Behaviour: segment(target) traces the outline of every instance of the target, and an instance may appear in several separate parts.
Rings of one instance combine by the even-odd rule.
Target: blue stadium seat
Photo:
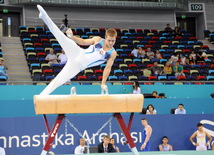
[[[33,66],[41,67],[40,66],[40,64],[38,63],[32,63],[30,66],[31,70]]]
[[[0,76],[0,81],[7,81],[7,77],[5,76]]]
[[[207,76],[207,81],[214,81],[214,76]]]
[[[45,79],[47,81],[51,81],[49,80],[56,78],[53,76],[46,76]]]
[[[117,76],[109,76],[108,79],[110,81],[117,81],[118,80]]]
[[[114,70],[114,75],[117,73],[123,73],[123,71],[121,70]]]
[[[174,76],[168,76],[168,80],[171,81],[177,81],[177,78]]]
[[[165,76],[158,76],[158,81],[166,81],[167,79],[167,77]]]
[[[154,85],[163,85],[163,83],[161,82],[155,82]]]
[[[160,59],[160,64],[166,63],[168,60],[166,59]]]
[[[119,81],[128,81],[128,80],[127,76],[119,76]]]

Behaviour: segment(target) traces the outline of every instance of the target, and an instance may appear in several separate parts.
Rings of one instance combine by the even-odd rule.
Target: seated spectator
[[[164,69],[164,75],[165,73],[167,77],[170,76],[174,75],[173,74],[172,71],[172,67],[170,66],[170,62],[168,60],[165,65],[163,71]]]
[[[8,75],[7,75],[5,70],[8,70],[8,68],[4,63],[4,61],[0,59],[0,76],[5,76],[8,80]]]
[[[199,63],[204,63],[206,58],[206,54],[202,48],[199,53],[197,55],[196,60],[196,64]]]
[[[171,63],[174,67],[179,58],[179,54],[178,53],[175,53],[171,56],[170,61],[170,65]]]
[[[154,52],[152,52],[150,47],[148,47],[147,50],[147,56],[149,59],[153,59],[155,55]]]
[[[175,114],[186,114],[186,110],[184,109],[184,105],[180,103],[178,106],[179,107],[175,110]]]
[[[115,142],[114,138],[110,138],[110,142],[113,146],[113,148],[114,148],[116,152],[120,152],[118,147],[116,145],[115,147]]]
[[[183,66],[186,65],[186,58],[184,53],[183,52],[180,64]]]
[[[138,50],[134,47],[131,53],[134,58],[138,58]]]
[[[156,114],[156,110],[155,110],[153,105],[151,104],[150,103],[147,107],[147,111],[146,114],[149,115],[155,115]]]
[[[180,36],[180,32],[178,28],[179,27],[175,27],[174,31],[173,32],[174,37],[179,37]]]
[[[80,142],[80,145],[75,148],[74,154],[83,154],[85,147],[85,141],[82,137],[79,142]]]
[[[196,55],[193,50],[192,52],[189,56],[189,64],[195,65],[196,63]]]
[[[138,48],[138,53],[137,53],[140,59],[141,58],[145,58],[146,57],[146,53],[143,49],[142,51],[142,47],[140,45]]]
[[[164,31],[167,33],[172,33],[173,32],[172,28],[171,28],[169,23],[168,22],[167,26]]]
[[[138,81],[134,81],[133,86],[133,94],[141,94],[141,89],[139,85],[139,82]],[[131,93],[130,92],[130,94],[131,94]]]
[[[173,70],[177,79],[178,76],[185,76],[185,74],[183,72],[183,67],[180,65],[178,64],[180,64],[179,61],[177,61],[175,67],[174,65]]]
[[[53,64],[58,64],[57,60],[57,56],[54,54],[54,50],[52,48],[50,51],[50,54],[47,55],[45,59],[46,61],[50,61],[47,63],[51,66]]]
[[[63,49],[62,50],[62,54],[59,55],[58,59],[60,63],[61,67],[64,67],[67,62],[67,57]]]
[[[156,51],[155,58],[160,60],[161,58],[162,60],[162,55],[160,54],[158,48]]]
[[[154,64],[155,65],[147,69],[141,69],[141,71],[146,70],[151,70],[153,75],[156,76],[162,75],[162,68],[158,66],[158,62],[155,61]]]
[[[98,153],[107,153],[116,152],[114,148],[113,147],[113,146],[110,142],[110,137],[107,135],[105,135],[103,139],[103,140],[104,141],[97,145],[98,147]]]
[[[154,98],[158,98],[160,96],[157,95],[157,91],[153,91],[152,95],[156,97]]]
[[[173,151],[173,149],[171,145],[169,144],[168,143],[168,137],[166,136],[165,135],[162,139],[162,141],[163,143],[159,145],[159,150],[162,151]]]

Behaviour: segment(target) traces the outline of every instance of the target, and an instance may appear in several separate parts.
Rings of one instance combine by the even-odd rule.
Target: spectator
[[[134,58],[138,58],[138,50],[134,47],[131,53]]]
[[[179,66],[179,61],[177,61],[175,67],[174,65],[173,70],[177,79],[178,76],[185,76],[185,74],[183,72],[183,68],[180,64]]]
[[[83,154],[85,147],[85,141],[82,137],[79,142],[80,142],[80,145],[75,148],[74,154]]]
[[[62,20],[62,24],[60,26],[60,30],[64,32],[65,30],[66,32],[68,28],[67,28],[65,24],[65,20]]]
[[[154,52],[152,52],[150,47],[148,47],[147,50],[147,56],[149,59],[153,59],[155,55]]]
[[[174,67],[179,58],[179,54],[178,53],[175,53],[171,56],[170,61],[170,65],[171,63]]]
[[[113,137],[112,139],[111,137],[110,142],[113,146],[113,148],[114,148],[116,152],[120,152],[118,147],[116,146],[115,145],[115,141]]]
[[[169,22],[167,25],[167,26],[164,31],[167,33],[172,33],[173,30],[172,29],[170,26]]]
[[[153,91],[152,95],[156,97],[154,98],[158,98],[160,96],[157,95],[157,91]]]
[[[97,145],[98,147],[98,153],[105,153],[116,152],[114,148],[113,147],[113,146],[110,142],[110,137],[107,135],[105,135],[103,139],[103,140],[104,141]]]
[[[158,62],[155,61],[154,64],[155,65],[149,68],[148,69],[152,71],[153,75],[156,76],[162,75],[162,68],[158,66]]]
[[[142,51],[142,47],[140,45],[138,48],[138,53],[137,53],[140,59],[141,58],[145,58],[146,57],[146,53],[143,49]]]
[[[62,50],[62,54],[59,55],[58,59],[60,63],[61,67],[64,67],[67,62],[67,57],[63,49]]]
[[[139,82],[138,81],[134,81],[133,86],[133,94],[141,94],[141,89],[139,85]]]
[[[196,55],[193,50],[192,52],[189,56],[189,64],[193,64],[192,65],[196,64]]]
[[[172,66],[171,68],[170,63],[171,62],[167,61],[164,67],[164,75],[165,73],[167,77],[170,76],[174,75],[172,73]]]
[[[183,52],[180,64],[183,66],[186,65],[186,58],[184,53]]]
[[[179,37],[180,36],[180,32],[178,28],[179,27],[175,27],[174,32],[173,30],[174,36],[175,37]]]
[[[160,54],[158,48],[156,51],[155,58],[160,60],[161,58],[162,60],[162,55]]]
[[[175,114],[186,114],[186,110],[184,109],[184,105],[180,103],[178,106],[179,107],[175,110]]]
[[[165,135],[162,139],[162,141],[163,143],[159,145],[159,150],[162,151],[173,151],[173,149],[171,145],[169,144],[168,143],[168,137],[166,136]]]
[[[149,115],[155,115],[156,114],[156,110],[155,110],[153,105],[151,104],[150,103],[147,107],[147,111],[146,114]]]
[[[202,48],[201,51],[197,54],[196,63],[204,63],[204,59],[206,58],[206,54],[203,50]]]
[[[212,140],[212,138],[207,132],[203,130],[203,124],[201,123],[199,123],[197,124],[198,130],[194,132],[190,138],[190,140],[195,147],[196,145],[196,151],[207,150],[207,146],[209,146]],[[195,136],[197,139],[197,143],[194,142],[193,139]],[[206,144],[206,137],[210,138],[209,139],[209,140]]]
[[[8,80],[8,75],[7,75],[5,70],[8,70],[8,68],[4,63],[4,61],[0,59],[0,76],[5,76]]]
[[[47,55],[45,59],[46,61],[50,61],[47,63],[51,66],[53,64],[58,64],[57,60],[57,56],[54,54],[54,50],[52,48],[50,51],[50,54]]]

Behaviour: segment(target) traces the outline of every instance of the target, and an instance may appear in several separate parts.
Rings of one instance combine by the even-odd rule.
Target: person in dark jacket
[[[97,145],[98,147],[98,153],[107,153],[116,152],[114,148],[113,147],[113,146],[110,142],[110,137],[107,135],[105,135],[103,139],[103,140],[104,141]]]

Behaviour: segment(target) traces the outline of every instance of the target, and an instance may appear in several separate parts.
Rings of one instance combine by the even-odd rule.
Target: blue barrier
[[[130,132],[132,137],[135,142],[137,148],[139,151],[142,144],[142,137],[143,127],[141,124],[141,118],[146,117],[150,126],[151,126],[153,130],[151,138],[151,151],[158,151],[158,146],[161,142],[162,136],[168,136],[169,140],[169,144],[172,145],[174,150],[194,150],[195,148],[189,140],[189,138],[193,132],[197,130],[197,123],[203,120],[207,120],[211,121],[211,124],[204,124],[204,127],[208,129],[213,132],[214,130],[214,114],[186,115],[135,115],[133,121],[132,127]],[[5,148],[7,154],[11,155],[15,154],[28,155],[36,155],[40,154],[45,141],[47,138],[47,132],[42,117],[17,117],[15,118],[1,118],[0,121],[1,126],[0,131],[0,146]],[[112,115],[91,115],[87,116],[79,115],[75,115],[73,116],[69,116],[67,117],[78,129],[83,134],[86,139],[92,137],[97,131]],[[68,135],[65,136],[65,131],[64,120],[54,141],[57,146],[55,150],[50,149],[57,154],[72,154],[79,142],[79,136],[69,125],[68,130]],[[115,140],[116,144],[115,145],[119,147],[121,152],[130,152],[127,145],[122,146],[121,142],[125,141],[125,140],[114,118],[112,121],[112,136]],[[102,130],[101,133],[92,140],[90,146],[94,146],[100,143],[102,139],[105,134],[109,134],[109,128],[108,126]],[[51,124],[55,121],[55,117],[48,117],[49,124]],[[124,119],[127,124],[129,117],[128,115],[123,115]],[[214,135],[210,136],[214,137]]]
[[[214,85],[141,85],[140,88],[141,86],[142,93],[151,93],[155,90],[159,93],[165,93],[166,97],[171,98],[169,97],[174,98],[174,97],[179,98],[210,98],[210,94],[214,92]],[[22,99],[29,100],[33,99],[33,95],[37,94],[37,95],[41,93],[42,91],[46,86],[28,85],[23,86],[17,85],[12,85],[6,86],[2,85],[0,91],[0,100],[20,100]],[[79,94],[100,94],[101,90],[100,85],[76,85],[78,95]],[[132,92],[132,90],[133,90],[131,85],[110,85],[108,86],[109,90],[109,94],[125,94],[125,92],[123,88],[125,88]],[[69,94],[70,92],[71,86],[69,85],[63,85],[56,89],[53,93],[54,94]]]

